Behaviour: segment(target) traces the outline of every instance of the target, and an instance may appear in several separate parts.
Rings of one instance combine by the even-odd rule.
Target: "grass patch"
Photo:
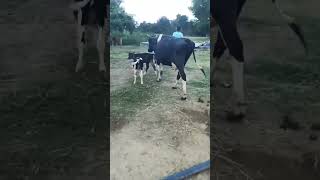
[[[113,91],[110,96],[112,97],[110,98],[111,104],[111,119],[116,121],[118,120],[122,121],[124,120],[128,120],[133,117],[134,117],[138,109],[140,109],[145,108],[151,104],[150,99],[155,96],[155,92],[158,87],[155,81],[154,82],[154,77],[149,76],[145,76],[144,80],[145,84],[141,85],[139,80],[141,79],[137,78],[137,82],[134,86],[132,82],[132,80],[128,81],[129,86],[118,90]]]
[[[310,85],[318,86],[320,83],[320,64],[313,64],[315,65],[304,63],[299,64],[283,63],[277,63],[264,60],[260,61],[259,59],[259,63],[253,66],[249,67],[249,74],[254,76],[257,78],[267,81],[271,81],[275,83],[287,83],[291,84]]]

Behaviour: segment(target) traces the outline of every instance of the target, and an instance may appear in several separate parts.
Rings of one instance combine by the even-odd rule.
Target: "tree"
[[[195,22],[195,23],[197,31],[201,32],[201,34],[205,34],[203,35],[209,34],[210,30],[210,0],[192,0],[192,7],[189,8],[193,13],[196,18],[199,20]]]
[[[122,7],[120,6],[122,2],[122,0],[111,0],[110,3],[110,28],[111,34],[121,34],[125,31],[129,31],[131,33],[134,31],[135,27],[135,22],[132,16],[128,15]]]
[[[179,14],[176,16],[175,23],[177,27],[178,25],[181,26],[182,29],[185,30],[187,29],[188,23],[188,17],[185,15],[181,15]]]
[[[142,23],[141,22],[137,29],[142,32],[153,32],[156,28],[155,29],[155,24],[145,22],[144,20]]]
[[[155,33],[170,34],[171,34],[172,28],[170,21],[167,17],[164,16],[162,17],[157,21],[156,25],[156,29]]]

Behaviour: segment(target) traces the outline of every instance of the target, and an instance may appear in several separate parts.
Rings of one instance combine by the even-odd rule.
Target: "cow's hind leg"
[[[81,70],[82,69],[84,65],[83,58],[83,51],[85,44],[85,28],[82,22],[83,21],[82,19],[83,17],[82,10],[79,10],[77,16],[78,14],[78,19],[77,17],[78,23],[77,25],[78,37],[77,41],[78,45],[78,60],[77,62],[75,71],[77,72]]]
[[[175,76],[175,83],[173,87],[171,88],[173,89],[177,89],[177,86],[181,76],[180,77],[179,71],[175,71],[177,72],[177,76]]]
[[[157,73],[157,82],[160,82],[162,78],[163,66],[161,62],[160,64],[158,64],[156,65]]]
[[[186,75],[184,70],[184,66],[180,65],[182,66],[177,66],[178,68],[179,74],[182,79],[182,84],[183,96],[182,94],[181,100],[185,100],[187,99],[187,95],[186,80]],[[178,75],[177,78],[178,80]]]
[[[97,44],[97,48],[99,55],[99,71],[104,72],[106,71],[106,69],[104,61],[105,45],[105,37],[104,28],[100,26],[98,28],[98,35]]]
[[[215,76],[215,74],[218,68],[218,64],[219,60],[224,53],[226,49],[226,47],[223,41],[222,36],[220,30],[219,32],[218,30],[217,41],[214,46],[213,49],[211,47],[212,53],[212,60],[210,66],[213,67],[210,73],[210,82],[211,80],[210,86],[214,86]]]
[[[222,35],[222,37],[226,44],[232,57],[233,57],[231,61],[232,70],[233,92],[232,112],[228,115],[230,119],[235,119],[242,118],[245,114],[246,113],[244,88],[244,64],[243,45],[237,30],[236,23],[236,19],[233,20],[235,21],[224,21],[218,24]]]

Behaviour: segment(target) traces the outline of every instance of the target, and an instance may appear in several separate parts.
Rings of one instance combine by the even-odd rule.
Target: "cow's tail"
[[[290,17],[289,15],[285,14],[278,4],[276,0],[272,0],[272,3],[275,5],[278,10],[280,14],[287,22],[289,26],[294,32],[297,35],[305,50],[306,54],[308,53],[308,49],[307,44],[305,40],[304,36],[300,27],[295,21],[294,18]]]
[[[70,8],[74,10],[78,10],[82,8],[88,4],[91,0],[83,0],[81,1],[72,3],[70,6]]]
[[[195,62],[206,78],[206,75],[204,69],[198,64],[197,64],[195,55],[194,50],[192,51],[194,59]]]

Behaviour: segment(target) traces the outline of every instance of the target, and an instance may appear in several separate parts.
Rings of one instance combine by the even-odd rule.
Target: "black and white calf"
[[[128,59],[131,60],[133,60],[132,67],[133,65],[134,77],[134,84],[136,84],[136,74],[138,70],[139,72],[140,77],[141,81],[141,84],[143,84],[143,77],[147,72],[149,68],[149,66],[150,62],[156,74],[156,70],[154,62],[154,54],[152,53],[134,53],[130,52],[128,55]]]
[[[233,101],[232,110],[229,115],[230,118],[243,118],[246,112],[246,108],[244,88],[244,62],[243,45],[237,30],[237,22],[243,6],[247,0],[215,0],[211,2],[211,7],[210,11],[212,16],[211,21],[211,27],[215,22],[218,26],[218,35],[217,40],[214,47],[213,54],[213,58],[216,58],[216,61],[212,61],[211,67],[214,69],[211,72],[211,85],[213,85],[213,77],[215,72],[216,64],[220,58],[224,53],[227,48],[228,48],[230,54],[233,58],[231,61],[232,70],[233,92]],[[304,47],[307,53],[307,46],[302,33],[299,26],[295,22],[293,18],[285,14],[279,7],[276,0],[272,0],[272,2],[276,7],[280,13],[281,16],[287,21],[289,26],[295,33]]]
[[[85,35],[87,26],[91,25],[97,26],[98,32],[97,44],[96,45],[98,51],[99,57],[99,71],[107,71],[104,62],[104,56],[106,40],[105,35],[106,34],[105,29],[106,28],[105,24],[105,20],[107,17],[107,0],[74,0],[74,3],[70,6],[73,10],[78,26],[78,59],[75,71],[77,72],[81,70],[84,66],[83,55],[83,51],[86,41]],[[110,5],[108,2],[108,6]]]
[[[186,89],[186,76],[184,68],[191,54],[193,54],[194,60],[196,64],[196,60],[194,52],[195,47],[195,43],[189,39],[185,38],[177,38],[170,36],[161,34],[150,38],[148,40],[149,45],[148,52],[155,52],[155,61],[157,69],[157,81],[161,81],[161,78],[163,69],[163,65],[171,66],[177,72],[177,76],[175,78],[176,82],[172,89],[176,89],[178,81],[182,78],[182,83],[183,95],[181,99],[184,100],[186,99],[187,90]],[[198,64],[198,66],[205,76],[204,70]]]

